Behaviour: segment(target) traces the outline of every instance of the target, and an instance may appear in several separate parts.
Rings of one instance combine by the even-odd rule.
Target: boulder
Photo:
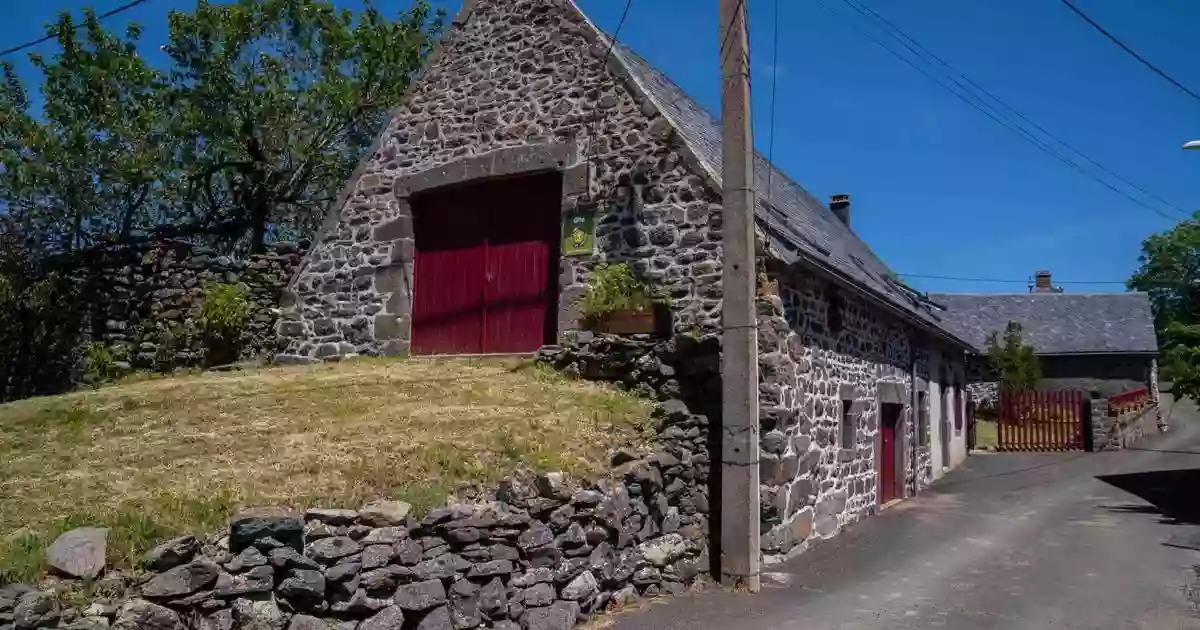
[[[507,575],[513,573],[514,567],[512,561],[508,560],[494,560],[487,562],[479,563],[472,566],[468,572],[466,577],[473,578],[477,578],[498,575]]]
[[[679,533],[671,533],[641,544],[638,549],[646,560],[657,567],[664,567],[685,555],[690,548],[687,542]]]
[[[576,605],[573,607],[558,605],[542,608],[529,609],[521,619],[521,627],[525,630],[570,630],[575,623],[578,612],[578,603],[569,602]]]
[[[440,606],[424,614],[415,627],[415,630],[454,630],[449,612],[446,606]]]
[[[228,570],[237,573],[256,567],[266,565],[268,561],[267,557],[255,547],[247,547],[230,561],[227,565]]]
[[[478,595],[478,603],[480,611],[489,618],[497,619],[506,615],[508,607],[507,590],[498,576],[483,586]]]
[[[53,593],[38,591],[30,591],[21,595],[14,604],[12,615],[13,626],[18,630],[28,630],[40,627],[53,625],[60,617],[60,603]]]
[[[326,582],[324,576],[320,571],[297,569],[291,571],[290,576],[283,580],[276,589],[277,593],[289,601],[295,603],[300,603],[308,605],[318,605],[324,600],[326,589]]]
[[[24,584],[16,583],[0,586],[0,611],[6,611],[11,610],[22,595],[37,590],[32,587]]]
[[[218,575],[213,593],[217,598],[228,599],[254,593],[266,593],[271,591],[274,586],[274,569],[270,566],[260,566],[240,575],[231,575],[227,573],[222,573]]]
[[[234,601],[232,608],[233,626],[241,630],[282,630],[285,625],[285,619],[273,596],[267,594],[240,598]]]
[[[292,617],[287,626],[287,630],[330,630],[330,624],[323,620],[309,615],[301,614],[297,614]]]
[[[304,515],[306,520],[316,520],[334,526],[341,526],[353,524],[358,519],[359,515],[357,511],[346,509],[333,509],[311,508],[306,511]]]
[[[402,630],[405,619],[402,609],[397,606],[393,605],[385,608],[360,624],[358,630]]]
[[[49,567],[59,573],[74,578],[93,580],[104,570],[106,562],[106,544],[108,528],[80,527],[61,534],[46,551],[46,562]]]
[[[393,555],[393,546],[386,544],[374,544],[366,546],[362,554],[361,565],[363,569],[373,569],[385,566],[390,562]]]
[[[376,544],[387,544],[392,545],[401,542],[409,537],[407,528],[400,526],[393,526],[391,527],[382,527],[374,529],[365,536],[360,542],[365,545]]]
[[[441,581],[437,579],[432,579],[424,581],[400,586],[396,591],[393,597],[395,604],[404,610],[415,611],[426,610],[445,603],[447,599],[445,590]]]
[[[361,522],[374,527],[382,527],[404,525],[411,510],[411,504],[399,501],[380,500],[364,505],[359,511],[358,517]]]
[[[158,572],[166,571],[191,561],[201,548],[201,543],[193,536],[189,535],[172,539],[158,545],[145,554],[143,558],[143,563],[148,569]]]
[[[229,542],[231,551],[237,553],[263,538],[272,538],[284,545],[298,550],[302,548],[303,538],[303,523],[299,515],[294,512],[280,508],[260,507],[240,510],[231,518]]]
[[[124,604],[119,610],[112,626],[114,630],[185,630],[185,626],[177,613],[168,608],[143,600],[137,599]]]
[[[220,572],[220,568],[214,563],[205,559],[201,559],[171,569],[155,576],[143,585],[141,590],[144,597],[155,598],[175,598],[182,597],[206,588],[214,582]]]
[[[523,603],[528,607],[536,607],[547,606],[555,600],[555,591],[552,585],[545,583],[538,583],[524,590],[522,596]]]
[[[318,540],[308,545],[306,549],[306,555],[316,561],[326,565],[333,565],[339,559],[362,551],[362,547],[358,542],[347,536],[335,536]]]
[[[296,551],[289,547],[281,547],[271,550],[268,555],[270,564],[277,569],[281,570],[302,569],[318,570],[322,568],[322,565]]]
[[[599,589],[599,585],[590,571],[585,571],[573,579],[562,589],[561,596],[563,599],[573,601],[583,601],[591,597],[597,593]]]

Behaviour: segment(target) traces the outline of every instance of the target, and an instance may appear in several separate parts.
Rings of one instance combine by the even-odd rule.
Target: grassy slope
[[[591,384],[572,381],[513,360],[461,360],[361,360],[327,365],[151,380],[0,406],[0,581],[36,577],[44,548],[58,532],[79,524],[108,524],[110,562],[128,566],[154,541],[180,532],[205,532],[220,527],[234,504],[355,507],[374,497],[396,497],[422,508],[438,503],[466,481],[493,483],[520,464],[582,475],[603,469],[607,448],[641,441],[649,420],[648,402]]]

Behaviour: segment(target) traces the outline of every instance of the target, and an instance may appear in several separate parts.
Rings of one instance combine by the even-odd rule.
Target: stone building
[[[1039,272],[1032,292],[1016,294],[934,294],[931,299],[945,307],[944,317],[948,328],[976,347],[978,354],[970,363],[971,389],[977,401],[986,404],[995,398],[995,379],[982,362],[987,337],[994,332],[1002,334],[1009,321],[1021,324],[1023,341],[1032,346],[1040,360],[1042,376],[1038,389],[1082,389],[1107,396],[1143,386],[1157,391],[1157,343],[1151,306],[1147,295],[1139,292],[1072,294],[1053,288],[1050,272]]]
[[[352,179],[290,288],[279,326],[286,361],[308,361],[357,354],[530,352],[581,326],[577,304],[597,263],[623,260],[669,298],[677,333],[717,331],[721,306],[721,137],[718,121],[633,51],[612,42],[568,0],[468,0]],[[966,456],[963,415],[964,353],[972,347],[945,327],[936,308],[900,282],[851,229],[849,199],[840,197],[828,208],[759,155],[755,170],[760,261],[761,434],[765,553],[778,556],[830,536],[894,499],[910,495]]]

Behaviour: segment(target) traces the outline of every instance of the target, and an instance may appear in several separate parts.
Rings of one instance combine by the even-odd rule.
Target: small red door
[[[435,193],[419,200],[414,215],[415,244],[412,347],[415,354],[445,354],[533,352],[555,337],[561,177],[554,174],[478,183]]]
[[[894,404],[883,404],[881,409],[879,475],[878,500],[881,505],[895,499],[896,461],[896,429],[898,424],[900,407]]]

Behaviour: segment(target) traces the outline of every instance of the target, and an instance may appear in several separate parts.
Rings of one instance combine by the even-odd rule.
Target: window
[[[855,448],[856,442],[856,420],[852,411],[853,401],[849,400],[842,400],[842,413],[840,421],[840,444],[841,448],[850,449]]]
[[[917,417],[917,421],[916,428],[918,445],[925,446],[929,445],[929,428],[927,392],[922,391],[918,393],[918,401],[916,413]]]
[[[955,385],[954,394],[954,402],[955,408],[954,412],[955,420],[955,434],[961,434],[963,427],[963,410],[962,389],[961,385]]]

